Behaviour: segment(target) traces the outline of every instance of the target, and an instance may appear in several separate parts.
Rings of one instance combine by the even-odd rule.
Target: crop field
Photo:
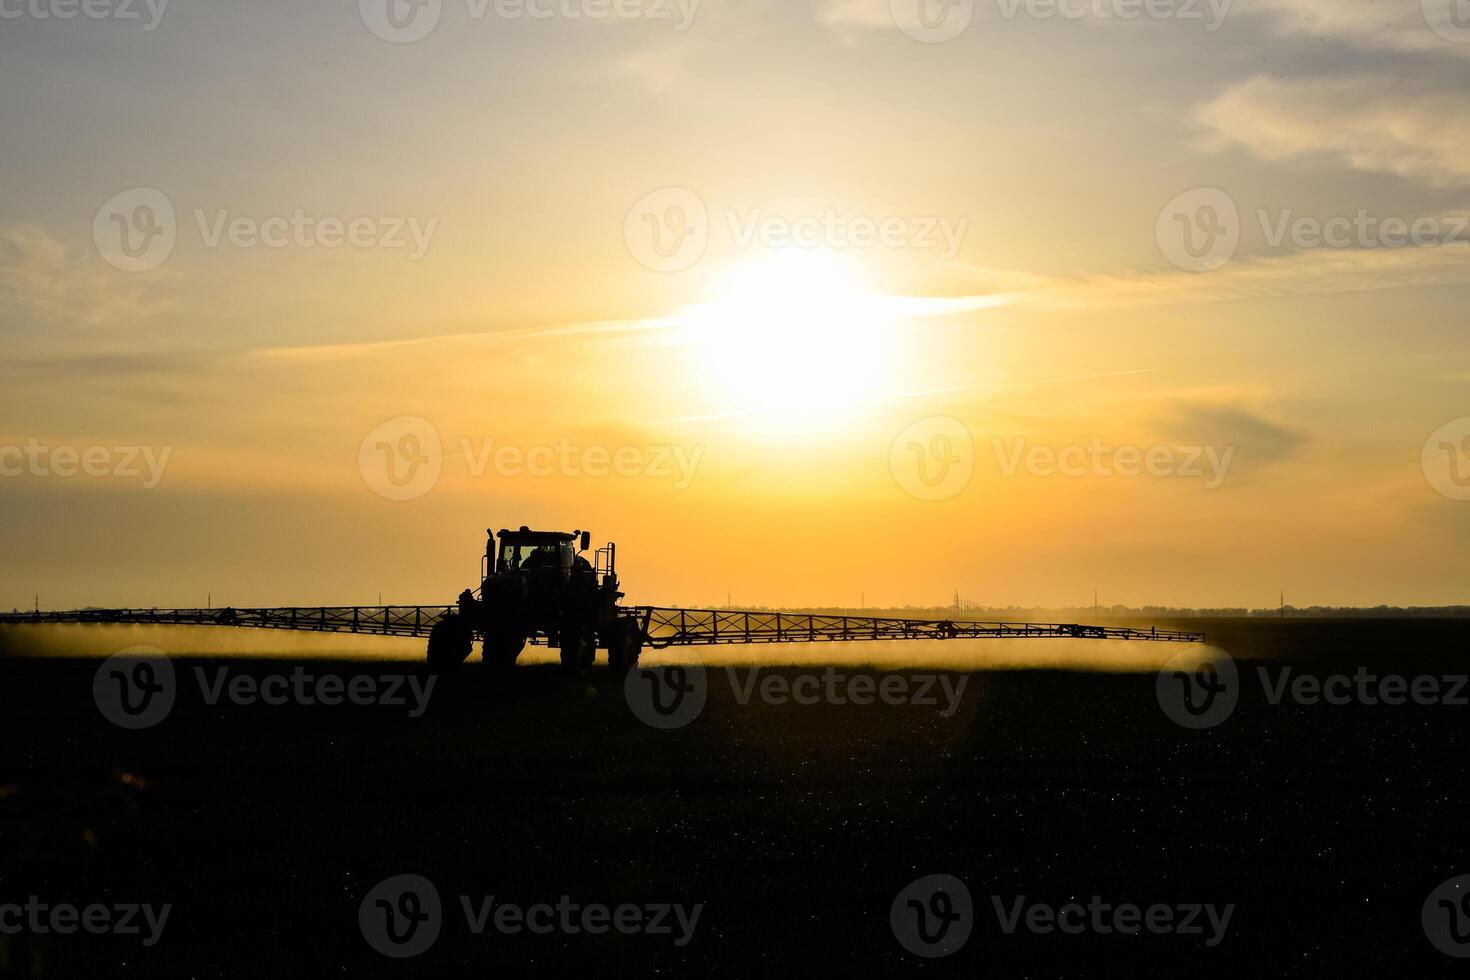
[[[428,677],[413,659],[169,652],[174,695],[164,718],[131,729],[111,716],[97,658],[40,652],[35,632],[7,631],[0,666],[0,820],[4,897],[55,930],[0,936],[0,968],[14,976],[387,976],[582,972],[598,976],[951,974],[956,976],[1235,976],[1248,963],[1267,975],[1436,975],[1454,964],[1427,939],[1424,905],[1435,888],[1470,869],[1463,826],[1470,762],[1463,683],[1466,626],[1452,621],[1222,621],[1203,624],[1232,658],[1239,685],[1228,718],[1190,729],[1165,710],[1158,664],[989,664],[984,640],[938,655],[926,644],[854,644],[706,660],[692,653],[647,679],[653,701],[684,689],[699,705],[659,716],[600,665],[573,677],[544,662],[496,675],[473,661],[454,677]],[[964,919],[941,958],[901,921],[910,909]],[[136,927],[95,934],[24,902],[32,894]],[[961,881],[966,894],[908,901],[934,875]],[[434,893],[381,898],[405,879]],[[1404,677],[1403,703],[1369,703],[1373,692],[1391,694]],[[400,942],[416,919],[428,943]],[[153,638],[162,646],[190,635],[176,630]],[[388,934],[368,920],[387,910]]]

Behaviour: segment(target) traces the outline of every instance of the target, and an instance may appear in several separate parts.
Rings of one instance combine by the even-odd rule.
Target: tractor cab
[[[514,531],[503,529],[488,539],[485,563],[486,569],[493,567],[495,575],[523,573],[553,575],[559,582],[565,582],[570,578],[576,557],[573,546],[576,535],[564,532],[533,531],[524,526]],[[496,552],[496,538],[499,539],[498,556]]]
[[[514,582],[523,592],[590,591],[600,587],[608,591],[616,591],[617,580],[613,565],[615,552],[611,542],[595,553],[596,564],[591,564],[582,555],[590,546],[590,532],[534,531],[523,525],[517,530],[503,529],[490,535],[482,565],[482,584],[490,591],[495,591],[495,582],[503,586]]]

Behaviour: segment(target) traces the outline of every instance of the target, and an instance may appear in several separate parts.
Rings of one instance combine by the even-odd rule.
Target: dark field
[[[1242,684],[1235,713],[1218,727],[1192,732],[1172,723],[1156,701],[1155,674],[1008,671],[971,673],[955,713],[946,719],[937,705],[740,704],[724,669],[710,670],[706,709],[687,727],[663,732],[638,721],[601,667],[577,679],[541,665],[493,679],[473,663],[415,719],[406,707],[207,704],[192,676],[195,666],[257,676],[290,672],[292,662],[176,658],[180,697],[165,721],[129,732],[108,722],[92,699],[97,660],[0,658],[0,901],[173,905],[156,946],[129,935],[0,936],[0,974],[72,977],[520,975],[531,972],[640,976],[860,976],[915,971],[985,977],[1440,975],[1465,966],[1432,947],[1420,919],[1426,897],[1445,880],[1469,871],[1470,708],[1458,705],[1269,704],[1255,667],[1324,676],[1365,666],[1380,674],[1464,674],[1470,624],[1453,621],[1296,621],[1207,622],[1212,642],[1236,656]],[[1034,901],[1235,905],[1222,941],[1204,935],[1001,932],[990,902]],[[704,904],[687,945],[672,935],[471,932],[459,896],[517,903]],[[913,879],[942,872],[964,880],[975,900],[977,926],[967,944],[946,959],[921,960],[903,949],[889,926],[890,903]],[[423,955],[395,961],[373,951],[358,925],[359,904],[378,881],[407,872],[430,878],[444,903],[442,932]],[[394,662],[304,664],[315,675],[380,677],[415,668]],[[787,679],[821,668],[779,668]]]

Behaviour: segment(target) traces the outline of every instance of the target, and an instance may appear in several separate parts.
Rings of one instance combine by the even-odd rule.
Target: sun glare
[[[725,278],[716,300],[687,311],[685,321],[718,414],[759,418],[762,429],[772,434],[838,420],[855,405],[878,396],[885,387],[891,332],[877,302],[860,288],[847,265],[830,254],[791,249],[765,261],[735,268]]]

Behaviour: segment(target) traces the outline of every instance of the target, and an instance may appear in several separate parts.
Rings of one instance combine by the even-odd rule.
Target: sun
[[[785,432],[840,418],[858,404],[875,398],[887,387],[891,334],[878,298],[862,291],[849,266],[833,254],[792,248],[761,261],[733,268],[723,279],[714,301],[684,311],[686,334],[716,414],[758,419],[763,428]]]

